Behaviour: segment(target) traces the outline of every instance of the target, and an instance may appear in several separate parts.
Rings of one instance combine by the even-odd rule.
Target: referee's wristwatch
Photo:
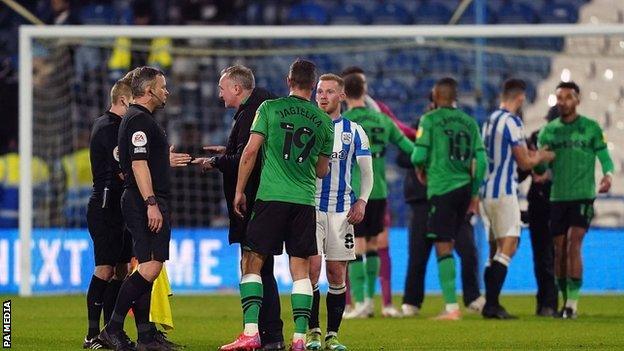
[[[151,195],[153,196],[149,196],[145,201],[145,205],[148,206],[153,206],[157,205],[157,202],[155,196]]]

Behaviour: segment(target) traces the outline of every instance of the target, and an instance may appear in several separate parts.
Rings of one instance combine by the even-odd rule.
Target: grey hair
[[[157,68],[148,66],[143,66],[133,70],[132,75],[131,88],[133,97],[135,98],[143,96],[145,91],[145,88],[154,84],[156,77],[160,75],[164,77],[164,72]]]
[[[230,79],[247,90],[251,90],[255,88],[255,79],[252,70],[242,65],[235,65],[226,68],[221,71],[221,76],[224,76]]]

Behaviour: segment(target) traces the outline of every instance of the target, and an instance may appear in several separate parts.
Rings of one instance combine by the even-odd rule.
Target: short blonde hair
[[[342,89],[344,89],[345,83],[344,84],[344,79],[337,75],[332,73],[326,73],[328,74],[324,74],[319,77],[319,81],[333,81],[337,82],[338,86]]]
[[[117,104],[121,96],[124,96],[128,98],[132,98],[132,93],[131,86],[128,80],[124,77],[116,82],[111,89],[110,94],[111,104]]]

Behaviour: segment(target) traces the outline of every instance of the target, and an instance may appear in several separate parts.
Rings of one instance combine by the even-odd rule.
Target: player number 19
[[[306,127],[301,127],[295,130],[294,129],[294,125],[290,123],[281,123],[280,127],[285,130],[285,136],[283,148],[283,157],[286,161],[291,159],[292,147],[293,143],[298,148],[304,148],[300,154],[296,159],[296,163],[303,163],[308,158],[315,143],[315,137],[312,131]],[[310,139],[306,142],[303,141],[305,134]]]

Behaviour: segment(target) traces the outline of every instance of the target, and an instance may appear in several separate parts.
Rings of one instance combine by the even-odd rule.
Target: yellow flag
[[[172,294],[170,285],[165,266],[164,264],[163,267],[158,277],[154,282],[151,295],[150,316],[150,321],[160,325],[165,330],[170,330],[174,329],[171,308],[169,298]]]

